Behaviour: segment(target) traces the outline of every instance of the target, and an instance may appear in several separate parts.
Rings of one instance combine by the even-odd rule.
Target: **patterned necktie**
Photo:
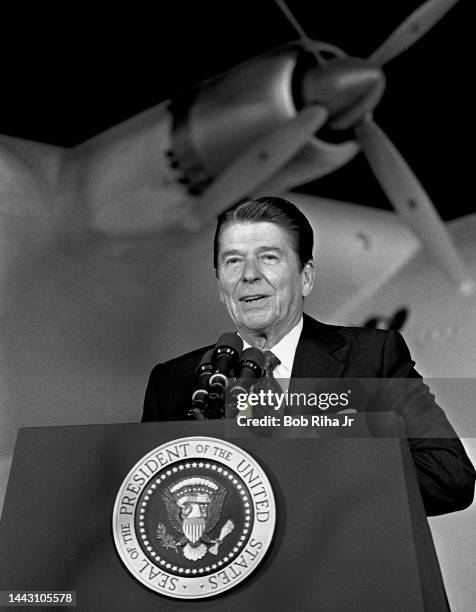
[[[281,364],[281,362],[272,351],[264,351],[265,361],[263,373],[263,378],[265,378],[267,382],[267,386],[275,392],[282,393],[282,389],[278,382],[274,376],[273,373],[276,367]]]
[[[264,351],[265,361],[262,377],[254,386],[253,390],[256,394],[262,391],[266,392],[271,391],[271,401],[268,401],[268,394],[266,397],[266,402],[257,407],[254,411],[254,416],[272,415],[279,416],[280,411],[275,408],[280,405],[275,400],[275,394],[282,395],[283,391],[277,379],[274,377],[273,372],[275,369],[281,362],[271,351]]]

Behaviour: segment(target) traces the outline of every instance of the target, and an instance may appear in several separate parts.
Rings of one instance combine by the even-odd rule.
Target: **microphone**
[[[247,395],[252,382],[257,378],[261,378],[263,369],[265,364],[265,356],[258,348],[250,347],[243,351],[236,372],[236,379],[229,392],[228,400],[226,403],[226,409],[228,416],[235,417],[238,411],[237,406],[238,397],[241,393]]]
[[[215,369],[213,362],[214,347],[205,352],[195,372],[197,380],[194,391],[192,395],[192,405],[187,416],[200,420],[204,419],[204,411],[206,410],[208,402],[208,382]]]
[[[230,389],[230,395],[233,399],[235,397],[240,393],[247,393],[253,379],[261,377],[265,362],[265,356],[258,348],[250,347],[243,351],[236,372],[237,383]]]
[[[221,335],[214,349],[213,358],[215,369],[215,373],[209,378],[209,388],[210,392],[220,394],[228,387],[228,377],[231,371],[236,368],[240,354],[243,348],[243,341],[237,334],[229,332]]]

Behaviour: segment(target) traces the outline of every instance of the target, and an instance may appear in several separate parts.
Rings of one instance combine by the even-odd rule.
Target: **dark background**
[[[0,49],[2,60],[0,110],[0,133],[70,147],[168,98],[192,85],[280,44],[296,39],[297,35],[272,0],[160,1],[153,3],[130,3],[126,6],[70,2],[59,8],[43,4],[34,8],[22,3],[15,10],[3,11]],[[445,220],[473,212],[475,207],[470,185],[469,129],[473,122],[468,92],[475,72],[469,58],[474,38],[469,0],[461,0],[429,33],[405,53],[385,66],[387,89],[375,113],[375,118],[410,164]],[[418,0],[379,1],[361,0],[289,0],[289,5],[310,37],[337,45],[351,55],[366,57],[422,2]],[[390,207],[360,154],[353,162],[330,176],[302,187],[303,192],[385,208]]]

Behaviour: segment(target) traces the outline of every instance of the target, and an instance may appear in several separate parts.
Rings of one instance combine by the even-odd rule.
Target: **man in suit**
[[[365,409],[369,411],[392,410],[401,417],[414,461],[427,514],[434,515],[465,508],[471,504],[474,492],[475,471],[458,437],[441,409],[415,369],[405,342],[398,332],[333,326],[322,324],[303,313],[303,302],[313,289],[315,275],[313,256],[313,231],[306,217],[292,203],[282,198],[266,197],[240,203],[219,215],[214,243],[214,261],[220,297],[246,347],[255,346],[271,356],[273,367],[272,376],[282,381],[290,381],[291,391],[295,381],[314,379],[347,379],[386,380],[374,397],[366,400]],[[151,374],[145,397],[143,421],[176,420],[187,418],[195,380],[195,370],[208,346],[154,367]]]

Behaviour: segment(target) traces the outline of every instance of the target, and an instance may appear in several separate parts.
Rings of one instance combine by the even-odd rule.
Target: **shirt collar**
[[[284,372],[290,377],[292,370],[295,354],[303,326],[303,318],[301,317],[300,321],[274,346],[270,348],[273,353],[281,362],[279,368],[284,368]],[[244,349],[249,348],[251,345],[244,340],[243,339]]]

